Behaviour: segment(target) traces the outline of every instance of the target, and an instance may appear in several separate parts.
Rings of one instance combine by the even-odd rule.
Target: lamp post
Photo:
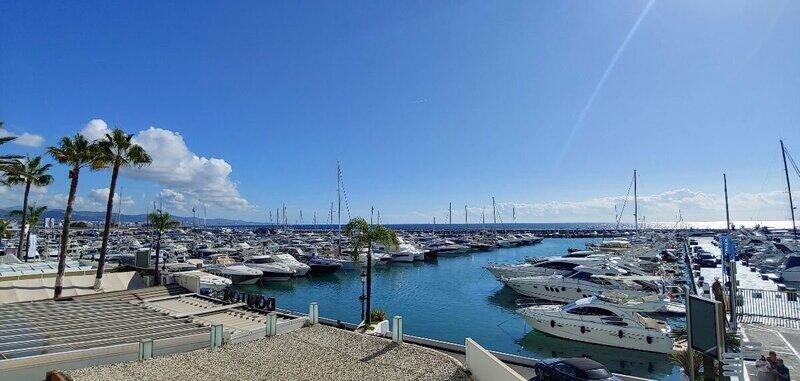
[[[365,286],[367,278],[367,276],[363,269],[360,275],[360,279],[362,286],[362,292],[360,296],[359,295],[359,299],[361,303],[361,315],[362,321],[366,321],[365,312],[365,306],[364,304],[366,299],[365,290]]]

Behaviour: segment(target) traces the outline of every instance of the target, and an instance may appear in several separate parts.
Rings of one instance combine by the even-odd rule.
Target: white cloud
[[[17,139],[12,140],[11,143],[24,146],[31,147],[39,147],[43,144],[44,140],[42,136],[25,132],[21,134],[15,134],[6,129],[0,129],[0,137],[14,136]]]
[[[86,195],[76,194],[73,205],[74,211],[92,211],[101,212],[105,211],[109,189],[107,188],[100,188],[98,189],[93,189]],[[50,209],[55,209],[64,210],[66,206],[68,195],[63,193],[49,193],[49,187],[32,187],[29,199],[29,204],[45,205]],[[5,208],[19,208],[23,202],[23,191],[22,187],[0,187],[0,207]],[[134,206],[134,201],[131,197],[123,196],[122,201],[123,211],[128,208]],[[119,205],[120,195],[115,193],[114,211],[118,211]]]
[[[516,209],[517,222],[614,222],[616,213],[620,213],[625,202],[625,196],[607,196],[575,201],[554,201],[534,203],[497,202],[498,222],[512,222],[512,208]],[[680,209],[684,221],[716,221],[725,219],[724,198],[721,194],[712,194],[682,188],[651,195],[640,195],[638,199],[640,219],[644,218],[649,222],[675,222]],[[732,220],[781,220],[789,218],[788,196],[786,192],[775,191],[760,193],[743,193],[730,195],[729,201]],[[396,217],[417,222],[429,223],[434,216],[444,224],[447,220],[447,210],[431,212],[416,212]],[[631,195],[625,206],[622,218],[623,223],[633,223],[633,199]],[[480,221],[483,207],[468,207],[469,219],[472,223]],[[492,222],[492,210],[490,202],[485,209],[486,222]],[[463,222],[463,211],[454,209],[454,222]],[[800,192],[794,192],[796,199],[800,199]]]
[[[235,211],[251,210],[253,206],[240,195],[237,187],[230,178],[232,166],[223,159],[201,157],[191,151],[180,134],[169,130],[153,127],[141,131],[134,136],[134,142],[142,146],[152,158],[151,165],[140,168],[124,168],[122,172],[127,177],[154,182],[163,186],[168,192],[172,208],[184,210],[190,209],[189,205],[200,204],[213,208]],[[98,139],[109,131],[107,124],[98,118],[89,122],[81,132],[88,139]]]
[[[182,193],[175,191],[171,189],[166,188],[162,189],[158,196],[159,201],[166,205],[166,208],[176,210],[183,211],[187,211],[186,201],[186,197]]]
[[[99,206],[104,210],[107,205],[109,192],[109,188],[98,188],[96,189],[92,189],[89,194],[88,199],[92,204],[93,208]],[[127,196],[123,196],[121,200],[121,204],[124,209],[133,206],[134,202],[133,198]],[[118,208],[120,204],[120,194],[116,192],[114,194],[114,209]]]
[[[101,119],[93,119],[80,131],[83,136],[87,139],[91,141],[99,139],[105,136],[106,133],[110,132],[107,123]]]

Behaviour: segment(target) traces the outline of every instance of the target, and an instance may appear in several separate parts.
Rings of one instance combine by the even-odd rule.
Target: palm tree
[[[92,165],[94,169],[98,169],[112,167],[111,183],[110,183],[100,255],[96,274],[96,278],[94,288],[99,290],[101,285],[108,245],[113,209],[114,194],[120,168],[133,166],[140,167],[151,163],[151,158],[141,146],[132,143],[133,134],[127,134],[119,128],[115,128],[110,134],[106,134],[104,139],[97,142],[98,150],[98,156],[96,160]]]
[[[2,239],[9,235],[10,221],[0,220],[0,247],[2,247]]]
[[[160,276],[159,272],[161,243],[162,233],[174,225],[168,212],[164,212],[160,209],[158,209],[148,214],[148,220],[151,225],[157,232],[156,254],[155,271],[155,284],[160,285]]]
[[[59,262],[55,285],[54,299],[61,298],[63,278],[65,269],[66,256],[72,212],[79,179],[80,170],[94,162],[96,158],[97,149],[95,144],[91,143],[81,134],[76,134],[73,138],[67,137],[60,138],[59,146],[52,146],[48,148],[48,152],[60,163],[70,166],[69,177],[71,180],[67,204],[64,216],[63,225],[60,243]]]
[[[47,206],[41,206],[37,207],[34,203],[34,205],[28,208],[27,213],[22,210],[13,210],[8,214],[13,217],[24,218],[27,214],[27,221],[29,228],[26,235],[25,242],[25,249],[23,252],[27,261],[27,253],[30,249],[30,238],[33,228],[38,225],[41,215],[47,210]]]
[[[344,230],[345,234],[351,238],[351,243],[353,246],[353,262],[359,261],[360,249],[367,247],[366,291],[364,326],[369,327],[371,323],[371,294],[372,278],[371,274],[372,262],[372,243],[381,243],[388,247],[391,246],[397,247],[399,244],[399,240],[395,232],[381,225],[373,227],[360,216],[350,220]]]
[[[23,157],[19,155],[0,155],[0,166],[10,165],[14,161]],[[0,146],[17,138],[14,136],[4,136],[0,138]],[[0,120],[0,130],[4,130],[4,122]]]
[[[42,156],[37,156],[31,159],[29,157],[24,160],[17,160],[4,168],[7,173],[7,178],[6,182],[11,185],[25,185],[22,211],[18,249],[18,257],[22,260],[23,245],[25,237],[25,229],[27,221],[28,204],[29,194],[31,186],[35,186],[39,187],[46,186],[52,183],[53,177],[48,174],[52,164],[42,164]]]

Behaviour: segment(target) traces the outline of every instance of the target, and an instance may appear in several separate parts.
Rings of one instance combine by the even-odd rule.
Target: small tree
[[[24,213],[22,210],[14,210],[9,213],[10,216],[20,218],[20,219],[25,218],[26,214],[27,214],[27,222],[29,226],[26,236],[25,241],[25,245],[24,256],[27,261],[27,253],[30,249],[30,237],[32,233],[33,228],[37,226],[43,213],[47,210],[47,206],[41,206],[37,207],[34,203],[34,205],[28,208],[27,213]]]
[[[8,237],[9,235],[10,222],[5,220],[0,220],[0,246],[2,246],[3,240],[3,239]]]
[[[4,181],[10,185],[24,185],[24,191],[22,213],[20,227],[20,235],[18,245],[18,256],[21,260],[24,247],[25,234],[24,234],[27,221],[28,203],[31,186],[35,186],[39,187],[46,186],[52,183],[53,177],[48,173],[52,164],[43,164],[41,155],[33,158],[26,158],[26,160],[16,160],[11,164],[4,167],[8,178]]]
[[[344,230],[345,234],[351,238],[351,242],[353,246],[353,261],[358,263],[361,248],[367,247],[366,293],[365,308],[365,326],[368,327],[371,323],[371,313],[370,309],[371,303],[372,269],[372,243],[381,243],[388,247],[391,246],[397,247],[399,244],[399,240],[395,232],[381,225],[373,227],[360,217],[356,217],[347,224]]]
[[[157,232],[156,254],[155,271],[155,278],[156,285],[160,284],[160,273],[159,269],[160,263],[160,254],[162,234],[163,232],[171,227],[172,223],[171,216],[167,213],[159,209],[148,214],[148,220],[150,224]]]

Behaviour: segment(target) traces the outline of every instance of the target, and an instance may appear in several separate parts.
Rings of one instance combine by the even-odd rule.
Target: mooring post
[[[272,336],[276,336],[277,334],[277,313],[275,312],[271,312],[267,314],[266,331],[266,336],[270,337]]]
[[[309,308],[309,323],[310,325],[314,325],[318,323],[319,316],[318,307],[318,303],[316,302],[311,302]]]
[[[210,349],[216,348],[222,346],[223,336],[223,324],[214,324],[211,326],[210,339]]]
[[[140,361],[152,358],[153,348],[153,339],[144,339],[139,342],[139,354],[138,359]]]
[[[392,340],[397,343],[403,343],[403,325],[402,316],[394,316],[393,319],[392,336]]]

